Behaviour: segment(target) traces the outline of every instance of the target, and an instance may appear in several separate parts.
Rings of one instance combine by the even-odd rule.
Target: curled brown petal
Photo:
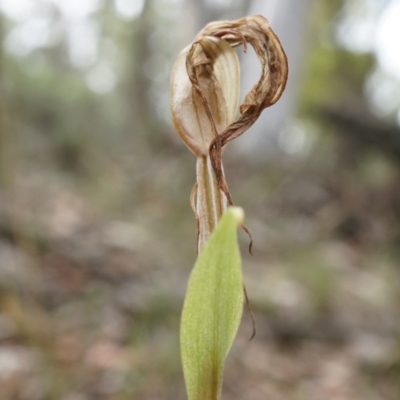
[[[239,136],[252,126],[264,109],[274,104],[280,97],[285,88],[288,76],[288,65],[285,53],[278,38],[269,25],[268,21],[262,15],[254,15],[239,19],[235,21],[227,21],[213,22],[209,24],[197,35],[196,41],[205,36],[213,36],[221,38],[228,42],[233,46],[237,46],[245,42],[249,43],[254,49],[261,63],[261,77],[246,96],[244,101],[240,108],[240,115],[237,121],[228,126],[220,135],[222,146]],[[215,142],[210,145],[215,148]]]
[[[253,47],[261,63],[261,77],[246,96],[244,101],[240,108],[241,115],[238,120],[229,127],[221,134],[223,144],[237,137],[251,126],[259,116],[263,109],[272,105],[279,99],[285,88],[288,76],[288,65],[285,53],[278,38],[269,25],[268,21],[262,15],[254,15],[239,19],[235,21],[229,21],[213,22],[207,25],[196,37],[197,40],[204,36],[214,36],[222,38],[234,46],[242,44],[244,40]]]

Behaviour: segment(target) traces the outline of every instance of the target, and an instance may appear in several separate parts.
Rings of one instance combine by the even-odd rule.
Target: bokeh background
[[[396,0],[46,0],[0,0],[0,400],[80,400],[185,399],[178,340],[179,320],[187,280],[196,256],[196,229],[188,198],[195,179],[195,158],[180,142],[171,125],[169,113],[169,77],[174,58],[204,24],[215,19],[234,19],[257,12],[268,17],[289,56],[290,74],[287,90],[279,103],[266,111],[254,127],[226,149],[224,161],[227,179],[236,203],[245,209],[247,224],[254,238],[254,257],[247,254],[248,237],[240,232],[245,280],[257,325],[257,336],[249,343],[252,328],[249,313],[245,310],[240,332],[227,361],[223,394],[224,400],[398,400],[400,396],[400,96],[400,1]],[[259,66],[252,50],[245,56],[240,48],[243,93],[258,79]]]

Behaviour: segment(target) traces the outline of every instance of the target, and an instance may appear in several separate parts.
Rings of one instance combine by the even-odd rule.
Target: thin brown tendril
[[[250,341],[255,337],[256,333],[256,325],[254,315],[251,306],[248,296],[246,288],[244,284],[243,283],[243,288],[246,304],[249,311],[250,316],[252,323],[252,327],[253,329],[252,334],[249,340]]]

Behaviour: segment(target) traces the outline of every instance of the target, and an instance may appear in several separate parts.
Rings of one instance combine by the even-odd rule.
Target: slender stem
[[[219,189],[217,180],[211,162],[209,155],[198,157],[196,169],[197,175],[197,200],[196,209],[198,221],[198,227],[199,231],[198,236],[198,251],[200,252],[209,238],[212,232],[215,228],[220,218],[226,209],[227,205],[226,197],[223,192]]]

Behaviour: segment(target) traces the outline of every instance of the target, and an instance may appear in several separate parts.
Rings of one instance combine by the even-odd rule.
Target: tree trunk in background
[[[151,51],[149,47],[149,38],[154,29],[154,25],[153,6],[154,0],[145,0],[144,7],[141,16],[135,23],[135,29],[133,30],[132,51],[132,62],[131,67],[132,71],[131,86],[130,91],[132,111],[131,118],[131,126],[137,141],[139,140],[141,146],[153,148],[157,146],[159,139],[160,122],[156,114],[150,93],[151,81],[144,73],[144,66],[149,60],[151,55]]]
[[[286,89],[278,103],[263,112],[259,119],[250,130],[241,137],[234,141],[233,145],[235,152],[251,162],[261,163],[267,158],[271,158],[278,150],[277,144],[279,135],[296,111],[297,91],[301,69],[306,58],[304,55],[307,23],[309,17],[312,4],[310,0],[254,0],[249,7],[248,14],[261,14],[269,20],[272,28],[279,38],[287,55],[289,64],[289,77]],[[257,81],[260,74],[260,66],[256,56],[246,55],[241,60],[243,97]]]
[[[15,150],[13,133],[6,98],[6,91],[4,87],[4,52],[3,54],[4,20],[0,14],[0,190],[9,188],[14,183],[15,169]]]

